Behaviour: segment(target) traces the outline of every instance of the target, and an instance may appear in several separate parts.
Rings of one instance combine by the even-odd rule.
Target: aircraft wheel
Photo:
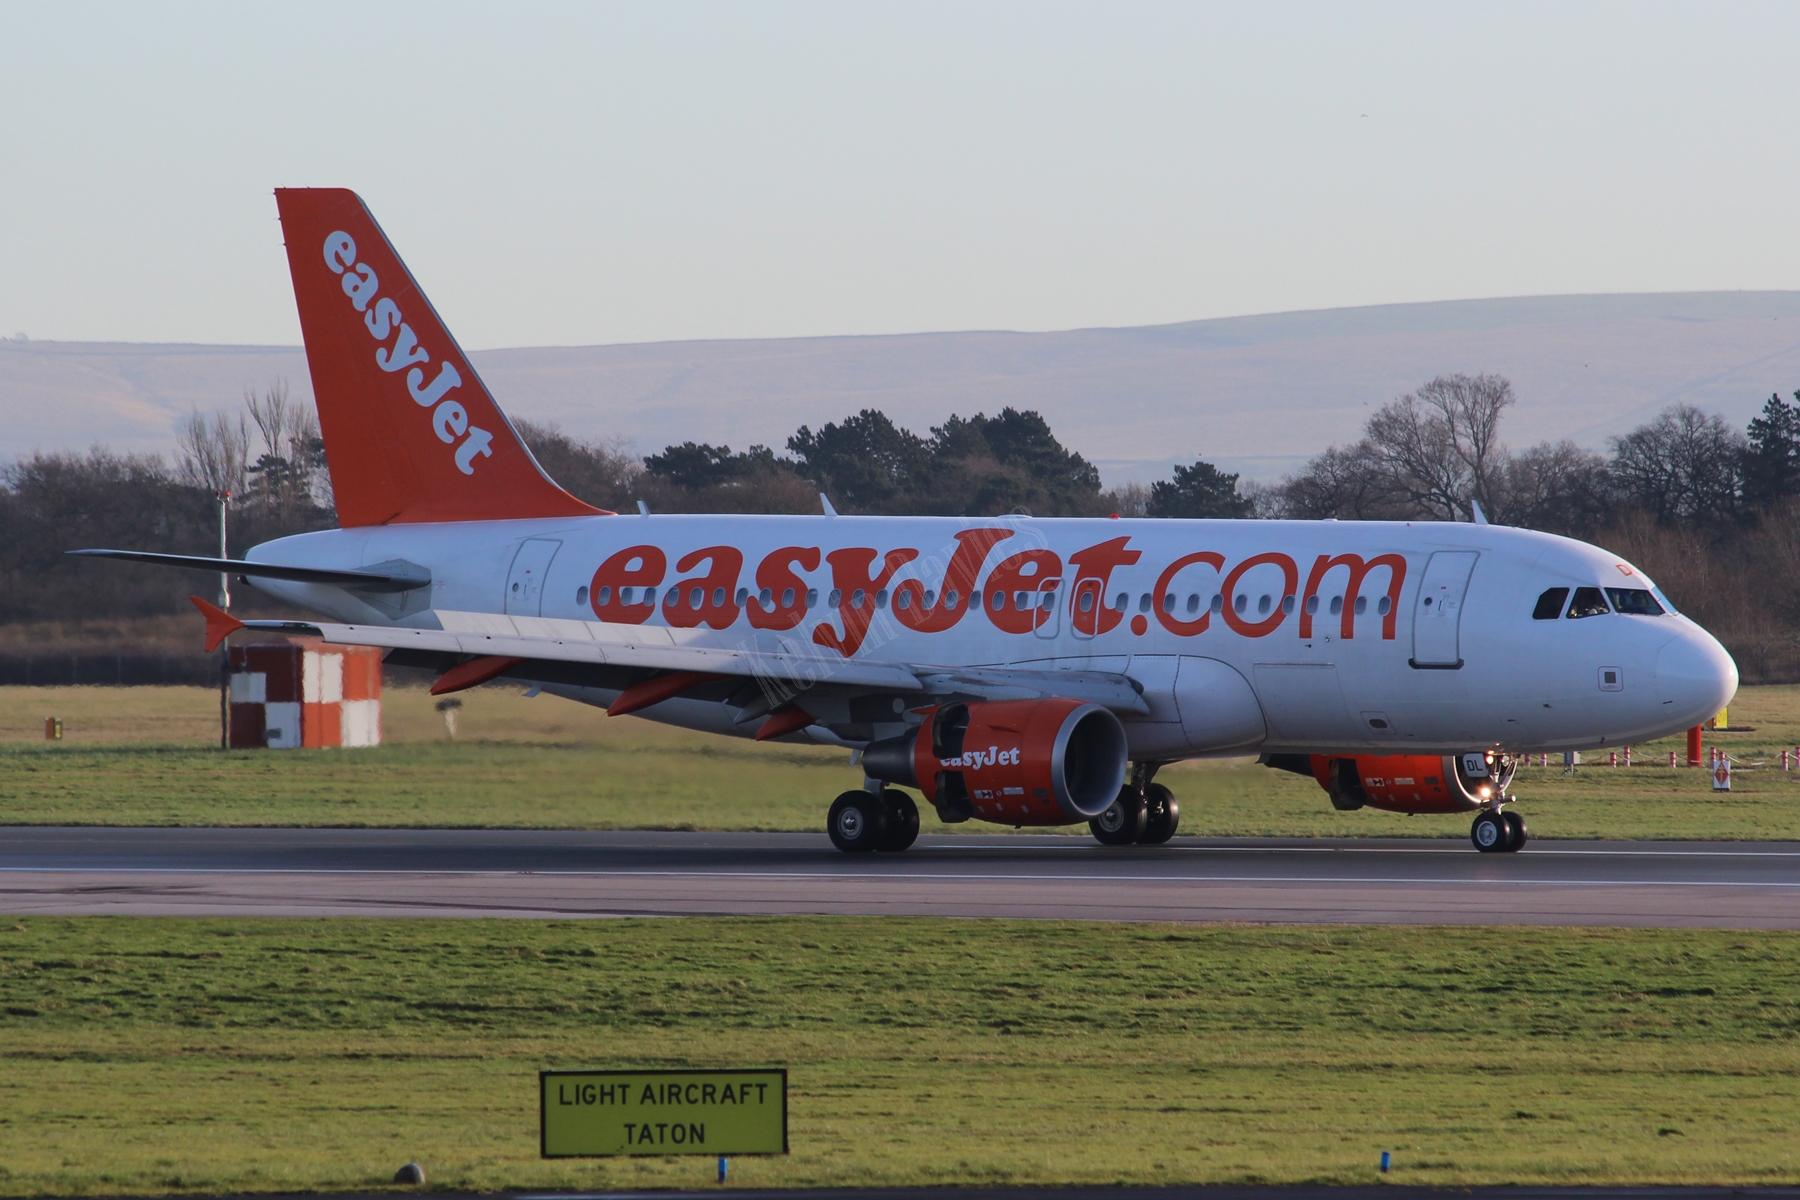
[[[883,790],[880,800],[884,813],[884,834],[877,848],[882,851],[894,852],[903,851],[910,847],[918,836],[920,821],[917,805],[907,793],[892,788]]]
[[[1128,784],[1111,806],[1089,822],[1093,836],[1104,845],[1118,846],[1131,844],[1141,839],[1145,828],[1147,815],[1143,796]]]
[[[1178,802],[1169,789],[1159,784],[1152,783],[1145,788],[1145,802],[1146,818],[1144,831],[1138,840],[1141,844],[1161,845],[1167,842],[1175,833],[1179,823],[1180,810]]]
[[[853,853],[873,851],[883,840],[886,824],[883,806],[877,798],[862,789],[841,794],[830,808],[827,821],[828,833],[834,845],[842,851]]]
[[[1516,852],[1522,848],[1529,839],[1528,829],[1522,816],[1515,811],[1505,810],[1502,815],[1508,834],[1506,852]]]
[[[1509,833],[1503,816],[1487,809],[1473,820],[1470,837],[1475,847],[1481,853],[1493,853],[1504,852],[1508,849]]]

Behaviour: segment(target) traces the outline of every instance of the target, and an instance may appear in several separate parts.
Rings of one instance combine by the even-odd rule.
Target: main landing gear
[[[1152,845],[1166,843],[1175,833],[1179,823],[1179,803],[1168,788],[1156,783],[1128,782],[1112,805],[1089,822],[1093,836],[1104,845],[1115,846],[1134,844]]]
[[[1519,851],[1528,841],[1528,831],[1524,820],[1517,812],[1491,808],[1481,812],[1473,821],[1470,837],[1475,847],[1481,853],[1509,853]]]
[[[867,790],[848,791],[840,795],[830,808],[827,822],[829,837],[839,850],[853,853],[875,851],[899,852],[911,846],[919,833],[919,814],[915,802],[905,792],[887,787],[877,794]]]

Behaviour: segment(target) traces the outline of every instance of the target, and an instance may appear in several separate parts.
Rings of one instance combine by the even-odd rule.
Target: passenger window
[[[1123,613],[1128,609],[1129,603],[1129,597],[1127,593],[1120,592],[1116,597],[1115,606],[1116,611]]]
[[[1664,610],[1650,591],[1643,589],[1619,588],[1606,588],[1606,594],[1612,604],[1614,611],[1622,614],[1654,616],[1663,614]]]
[[[587,586],[582,586],[577,589],[576,598],[576,604],[583,607],[587,602],[589,590]]]
[[[1079,608],[1082,613],[1090,612],[1094,607],[1095,593],[1091,590],[1083,590],[1080,595]]]
[[[1186,611],[1191,615],[1198,611],[1200,604],[1200,598],[1198,594],[1190,594],[1187,599],[1186,604]]]
[[[1570,590],[1564,587],[1546,589],[1538,598],[1532,614],[1534,620],[1555,620],[1561,615]]]
[[[1608,615],[1610,611],[1600,589],[1596,587],[1576,588],[1567,613],[1568,619],[1576,619],[1601,615]]]

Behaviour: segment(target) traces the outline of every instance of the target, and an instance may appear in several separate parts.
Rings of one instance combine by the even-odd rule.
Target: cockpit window
[[[1610,610],[1600,588],[1594,587],[1576,588],[1567,613],[1568,619],[1575,619],[1609,614]]]
[[[1532,615],[1534,620],[1552,620],[1561,617],[1564,603],[1568,597],[1570,589],[1562,587],[1548,589],[1541,594],[1537,601]]]
[[[1664,610],[1650,590],[1626,588],[1606,588],[1606,593],[1615,611],[1622,614],[1655,616],[1663,614]]]

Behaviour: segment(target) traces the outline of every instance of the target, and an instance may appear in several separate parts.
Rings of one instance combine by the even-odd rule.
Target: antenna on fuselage
[[[641,516],[650,516],[650,510],[646,501],[639,498],[636,502],[638,510]]]
[[[820,492],[819,497],[821,502],[823,514],[829,517],[839,516],[825,492]]]
[[[1472,499],[1471,504],[1473,522],[1478,525],[1488,525],[1489,521],[1480,507],[1478,502]]]

